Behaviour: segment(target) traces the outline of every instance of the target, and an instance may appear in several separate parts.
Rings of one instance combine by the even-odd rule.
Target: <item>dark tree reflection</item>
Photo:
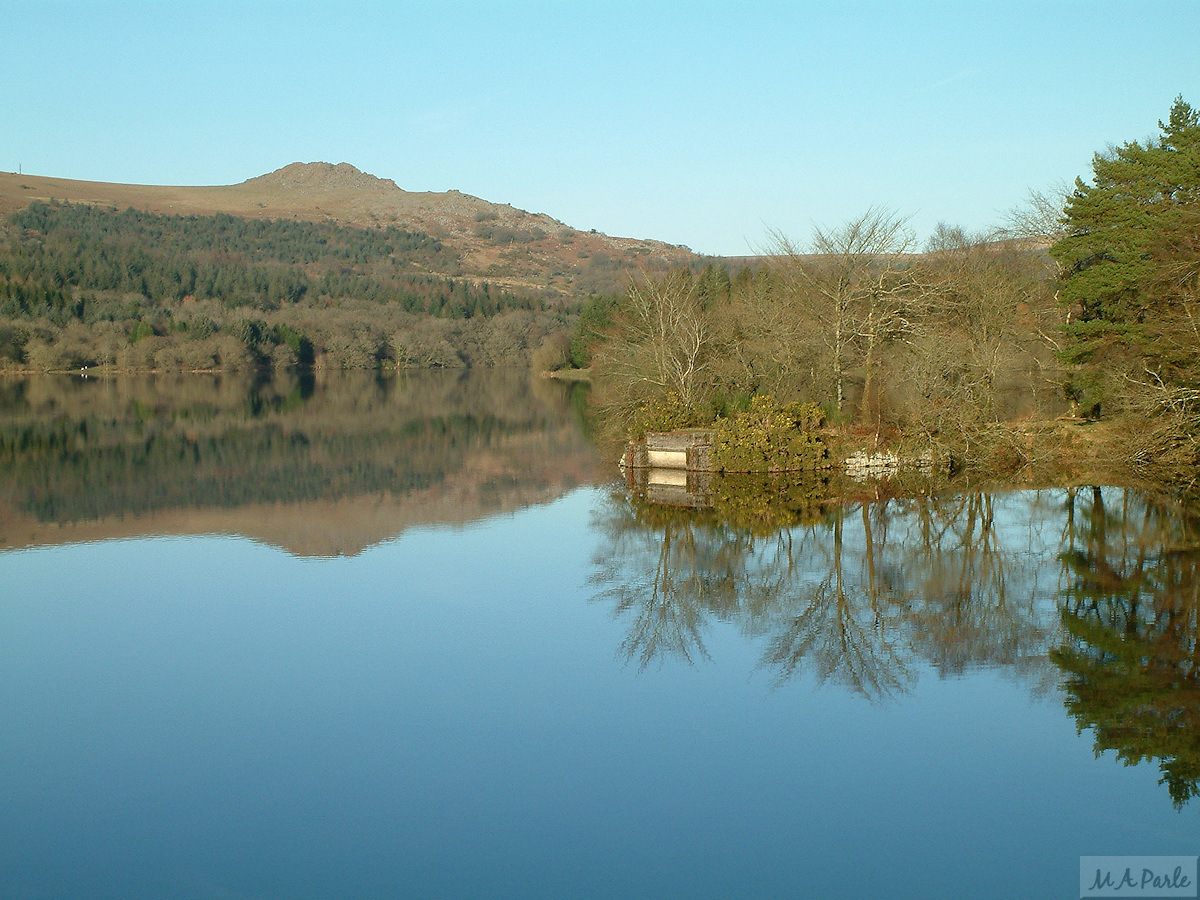
[[[613,601],[617,617],[629,617],[631,625],[621,651],[630,659],[637,659],[643,668],[657,658],[676,656],[690,661],[707,656],[703,636],[708,615],[726,615],[737,602],[737,587],[753,537],[724,527],[712,516],[698,517],[690,511],[656,505],[614,494],[601,512],[598,524],[610,543],[597,557],[593,582],[603,587],[597,597]]]
[[[906,690],[914,677],[915,663],[923,658],[948,675],[972,666],[1044,660],[1053,613],[1037,604],[1037,538],[1023,531],[1024,542],[1001,539],[992,496],[977,493],[958,496],[849,501],[808,507],[808,514],[773,532],[729,523],[712,510],[658,506],[632,496],[613,494],[596,524],[608,539],[597,558],[598,597],[614,602],[615,614],[631,623],[623,650],[643,666],[665,653],[691,660],[705,655],[703,636],[710,621],[725,621],[766,642],[762,662],[780,683],[806,672],[876,699]],[[714,496],[728,491],[714,486]]]
[[[659,506],[620,492],[611,496],[596,524],[604,536],[594,579],[628,629],[622,651],[642,666],[671,655],[692,661],[706,657],[705,636],[717,622],[732,625],[763,646],[761,664],[779,685],[802,675],[842,685],[874,701],[907,691],[923,667],[947,678],[987,666],[1019,678],[1037,692],[1060,691],[1080,731],[1091,731],[1097,754],[1111,750],[1125,763],[1155,762],[1177,807],[1200,791],[1200,513],[1186,505],[1113,488],[1074,488],[1000,493],[972,492],[827,502],[773,530],[761,527],[762,516],[732,524],[713,509]],[[738,501],[737,508],[767,508],[751,498]]]
[[[902,642],[904,619],[903,595],[880,564],[880,551],[886,544],[886,524],[877,522],[870,504],[836,507],[824,522],[809,527],[800,543],[789,542],[784,557],[760,559],[760,571],[802,572],[802,577],[787,579],[774,593],[779,615],[762,662],[775,671],[777,684],[788,680],[807,667],[821,680],[841,684],[874,699],[906,690],[912,677]],[[861,526],[847,538],[847,516],[851,524]],[[885,525],[882,536],[875,533],[880,524]]]
[[[1097,754],[1110,749],[1127,765],[1156,761],[1173,801],[1178,808],[1200,792],[1200,673],[1197,638],[1200,591],[1200,517],[1178,503],[1141,498],[1126,492],[1095,488],[1068,496],[1062,565],[1070,578],[1063,591],[1061,614],[1064,631],[1062,644],[1050,654],[1065,674],[1066,706],[1081,729],[1092,729]]]

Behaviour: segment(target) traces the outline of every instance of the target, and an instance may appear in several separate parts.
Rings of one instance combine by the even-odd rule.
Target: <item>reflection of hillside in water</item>
[[[641,665],[673,656],[693,661],[707,656],[706,637],[717,623],[727,623],[763,643],[761,664],[781,684],[803,672],[847,687],[872,699],[902,694],[924,667],[950,677],[972,669],[994,668],[1024,680],[1039,694],[1057,686],[1080,729],[1091,729],[1097,752],[1112,749],[1125,763],[1155,762],[1177,806],[1197,793],[1200,779],[1200,514],[1186,505],[1111,488],[1075,488],[988,494],[981,492],[814,504],[773,530],[757,529],[704,510],[662,506],[619,491],[612,493],[595,522],[602,538],[593,576],[600,602],[611,603],[628,628],[622,651]],[[750,508],[769,509],[770,499],[744,502]]]
[[[566,388],[515,370],[424,372],[385,378],[363,373],[324,372],[266,380],[224,375],[106,379],[49,377],[0,381],[0,544],[8,547],[154,533],[237,532],[310,554],[352,553],[418,523],[467,521],[486,514],[546,500],[594,477],[595,458],[583,437]]]

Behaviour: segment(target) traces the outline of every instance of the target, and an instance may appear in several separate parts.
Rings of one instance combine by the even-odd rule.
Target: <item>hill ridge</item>
[[[178,215],[210,215],[222,213],[248,218],[297,219],[369,228],[392,226],[427,233],[452,247],[461,257],[460,275],[512,288],[539,290],[575,296],[619,290],[629,278],[640,273],[654,275],[701,259],[687,247],[658,240],[620,237],[573,228],[545,213],[535,213],[454,190],[442,192],[409,192],[389,179],[370,174],[347,162],[317,162],[295,162],[233,185],[201,186],[140,185],[85,181],[0,172],[0,215],[16,212],[36,200],[55,200]]]
[[[246,179],[241,185],[278,185],[284,187],[309,187],[351,189],[390,189],[407,193],[396,184],[394,180],[382,178],[368,173],[347,162],[334,164],[321,161],[308,162],[294,162],[268,173]]]

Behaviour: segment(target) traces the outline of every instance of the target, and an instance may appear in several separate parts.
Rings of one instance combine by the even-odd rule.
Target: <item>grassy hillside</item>
[[[412,192],[401,189],[393,181],[369,175],[348,164],[297,163],[231,186],[162,186],[109,184],[0,172],[0,215],[14,212],[37,200],[56,200],[122,209],[129,207],[162,214],[207,216],[219,213],[254,219],[293,219],[367,228],[391,226],[427,234],[458,254],[459,275],[511,288],[542,289],[567,297],[615,291],[632,271],[663,271],[695,261],[695,254],[686,248],[657,241],[615,237],[572,228],[547,215],[534,213],[457,192]]]
[[[195,187],[116,185],[0,173],[0,369],[46,371],[106,366],[127,370],[203,370],[315,364],[330,367],[524,365],[549,336],[564,331],[583,299],[618,291],[634,273],[655,274],[697,260],[686,248],[579,232],[553,219],[457,193],[413,193],[344,164],[296,164],[233,186]]]

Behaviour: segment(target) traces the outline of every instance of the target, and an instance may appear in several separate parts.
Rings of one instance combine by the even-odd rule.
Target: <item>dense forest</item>
[[[202,369],[319,363],[339,367],[524,364],[548,333],[563,328],[564,303],[530,291],[519,293],[458,276],[458,255],[430,236],[393,227],[369,229],[293,220],[256,220],[227,215],[175,216],[78,204],[36,202],[9,217],[0,230],[0,366],[50,370],[110,364],[123,369]]]
[[[601,405],[633,434],[646,427],[702,425],[744,409],[757,394],[819,403],[833,424],[952,450],[956,456],[1008,470],[1096,455],[1157,477],[1193,484],[1200,446],[1200,114],[1179,97],[1155,140],[1127,143],[1095,156],[1091,183],[1080,180],[1060,194],[1034,194],[1001,230],[975,236],[945,224],[921,247],[900,216],[875,208],[837,228],[818,228],[806,246],[777,233],[761,267],[732,274],[718,267],[638,283],[621,300],[597,299],[583,309],[571,348],[575,360],[592,364]],[[1111,426],[1064,432],[1062,420]]]

